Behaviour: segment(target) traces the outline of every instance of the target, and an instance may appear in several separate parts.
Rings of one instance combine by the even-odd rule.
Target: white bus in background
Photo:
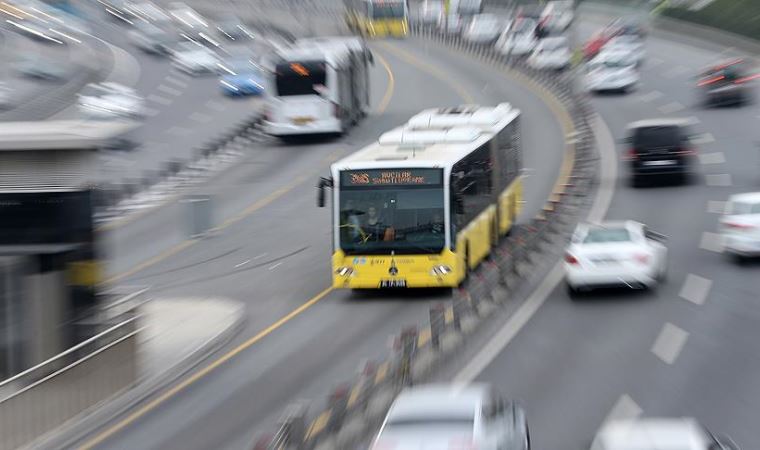
[[[273,81],[268,96],[264,114],[263,129],[268,134],[285,139],[291,136],[326,134],[341,135],[369,112],[369,64],[373,62],[371,52],[359,38],[349,37],[326,37],[297,40],[292,47],[279,51],[277,57],[271,63]]]

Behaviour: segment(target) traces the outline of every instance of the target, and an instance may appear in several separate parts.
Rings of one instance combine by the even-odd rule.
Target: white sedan
[[[568,291],[573,294],[579,291],[599,287],[650,288],[665,278],[667,271],[667,250],[664,244],[665,237],[648,229],[645,225],[632,221],[618,221],[595,224],[581,224],[577,228],[566,251],[564,263]]]
[[[647,418],[643,419],[627,419],[614,420],[604,425],[597,434],[591,446],[591,450],[628,450],[651,449],[674,450],[739,450],[738,446],[728,436],[715,435],[710,432],[693,418]]]
[[[529,432],[525,413],[520,406],[503,398],[489,385],[476,383],[465,386],[443,385],[424,385],[406,389],[394,401],[371,448],[373,450],[477,449],[484,450],[508,449],[513,450],[530,450]]]
[[[481,14],[473,17],[463,34],[464,39],[470,42],[478,44],[487,44],[495,42],[503,28],[502,22],[495,16],[491,14]]]
[[[607,53],[601,54],[588,63],[586,69],[586,85],[589,91],[593,92],[612,91],[619,91],[626,92],[635,87],[639,82],[639,74],[634,61],[627,60],[624,54]]]
[[[733,195],[730,197],[724,214],[720,220],[719,227],[723,240],[724,251],[734,256],[740,261],[747,257],[760,256],[760,192]]]
[[[644,44],[642,40],[638,37],[633,35],[621,35],[611,39],[603,46],[602,53],[607,52],[621,53],[626,55],[625,58],[633,61],[638,65],[642,63],[645,55]]]
[[[569,46],[567,38],[563,37],[548,37],[540,40],[528,59],[528,64],[537,69],[562,70],[570,67],[572,55]]]
[[[134,89],[112,82],[106,82],[98,84],[91,84],[85,87],[79,95],[78,103],[79,109],[85,117],[93,119],[111,119],[124,118],[135,119],[143,117],[145,112],[144,100]]]
[[[210,74],[217,74],[221,72],[220,63],[220,59],[213,51],[197,42],[190,41],[181,43],[172,53],[173,64],[175,68],[191,75]]]

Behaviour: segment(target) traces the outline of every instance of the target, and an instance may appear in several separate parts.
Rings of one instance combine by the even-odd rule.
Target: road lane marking
[[[707,212],[715,214],[721,214],[725,213],[726,209],[727,201],[721,201],[709,200],[707,206]]]
[[[732,185],[732,179],[730,174],[709,174],[705,176],[707,186],[718,187],[727,187]]]
[[[603,421],[600,427],[601,428],[610,423],[615,421],[626,420],[632,420],[638,418],[643,412],[642,408],[627,394],[623,394],[618,399]]]
[[[158,263],[174,255],[196,243],[198,240],[187,240],[141,263],[126,271],[105,280],[103,284],[111,284],[121,280]]]
[[[658,110],[664,114],[669,114],[680,111],[684,109],[685,109],[684,105],[676,101],[658,107]]]
[[[186,379],[168,390],[129,415],[120,421],[92,438],[79,447],[80,450],[88,450],[96,447],[115,434],[122,430],[178,393],[185,389],[244,351],[249,348],[313,306],[328,295],[334,289],[330,287],[325,289],[309,300],[251,338]]]
[[[271,271],[275,269],[284,263],[280,262],[279,262],[269,267],[268,270]]]
[[[263,253],[258,255],[253,258],[255,260],[262,258],[268,255],[268,253]]]
[[[173,99],[168,98],[164,97],[154,94],[150,94],[147,98],[148,101],[151,101],[162,105],[167,106],[173,103]]]
[[[692,142],[696,144],[709,144],[715,142],[715,140],[714,136],[710,133],[703,133],[696,137],[691,139],[691,143]]]
[[[251,262],[251,259],[246,260],[234,266],[236,268],[237,268],[241,267]]]
[[[491,340],[473,357],[453,379],[457,382],[468,383],[472,381],[501,353],[544,303],[560,281],[564,274],[563,262],[559,261],[548,275],[528,298],[507,321]],[[598,222],[603,219],[610,205],[615,190],[617,175],[617,158],[615,150],[615,142],[609,129],[597,115],[592,125],[595,129],[601,158],[601,171],[600,184],[592,207],[587,216],[587,220],[591,222]]]
[[[703,153],[699,154],[699,159],[701,164],[706,165],[717,164],[721,164],[726,162],[725,154],[722,152],[714,152],[712,153]]]
[[[189,120],[201,123],[206,123],[210,122],[213,118],[213,117],[206,114],[195,112],[189,116]]]
[[[703,232],[700,241],[700,248],[706,250],[719,253],[723,252],[723,240],[721,235],[717,233],[709,232]]]
[[[377,54],[377,58],[386,71],[388,78],[388,85],[389,87],[386,91],[383,97],[377,107],[378,111],[384,111],[389,104],[392,98],[393,94],[395,90],[395,78],[391,69],[386,59],[379,54]]]
[[[182,92],[181,90],[162,84],[157,87],[157,90],[166,94],[172,95],[175,96],[179,96]]]
[[[680,297],[695,304],[700,305],[704,304],[708,296],[713,282],[709,279],[693,274],[688,274],[686,279],[679,293]]]
[[[651,102],[660,98],[664,95],[662,92],[656,90],[640,96],[640,99],[645,102]]]
[[[164,78],[164,81],[175,85],[181,88],[185,88],[189,85],[188,84],[187,82],[176,78],[176,76],[169,75]]]
[[[652,347],[650,351],[667,364],[672,365],[679,355],[689,337],[689,333],[668,321],[664,326]]]

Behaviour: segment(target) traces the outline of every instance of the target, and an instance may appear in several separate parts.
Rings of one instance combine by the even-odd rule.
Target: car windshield
[[[674,147],[679,145],[681,136],[680,127],[675,125],[665,125],[661,126],[643,127],[635,130],[633,138],[633,147],[651,148]]]
[[[747,202],[732,202],[730,209],[730,214],[738,215],[751,214],[760,214],[760,202],[755,203]]]
[[[627,242],[631,241],[630,232],[624,228],[594,228],[589,229],[583,241],[584,244],[619,242]]]
[[[445,243],[444,200],[441,169],[413,169],[415,179],[410,181],[401,178],[395,179],[385,176],[386,173],[399,174],[412,172],[401,170],[386,171],[380,170],[343,172],[340,194],[340,247],[348,254],[437,253],[443,250]],[[354,180],[360,179],[361,183],[349,181],[348,175]],[[409,184],[417,183],[419,179],[424,180],[419,184]]]

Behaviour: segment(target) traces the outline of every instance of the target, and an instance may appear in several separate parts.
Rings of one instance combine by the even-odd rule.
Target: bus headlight
[[[439,266],[434,266],[431,270],[430,275],[433,276],[441,276],[446,275],[452,272],[451,268],[449,266],[443,265],[437,265]]]
[[[335,273],[340,276],[343,277],[347,277],[355,275],[353,268],[349,267],[341,267],[337,269],[336,269]]]

